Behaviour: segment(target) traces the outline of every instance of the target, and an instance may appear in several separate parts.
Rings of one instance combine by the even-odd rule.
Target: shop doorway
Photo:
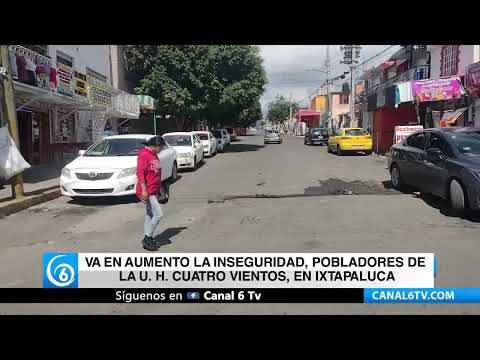
[[[49,125],[48,114],[26,110],[17,112],[17,118],[20,143],[20,152],[27,162],[32,165],[36,165],[46,163],[50,160],[48,148],[50,139],[49,132],[50,132]]]

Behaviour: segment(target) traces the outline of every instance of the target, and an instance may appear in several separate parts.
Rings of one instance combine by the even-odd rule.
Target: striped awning
[[[155,108],[155,101],[151,96],[145,95],[137,95],[139,99],[140,107],[141,110],[154,110]]]

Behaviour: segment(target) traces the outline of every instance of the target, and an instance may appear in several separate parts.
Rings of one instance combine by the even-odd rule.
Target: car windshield
[[[142,143],[146,140],[143,138],[129,138],[127,139],[105,139],[100,141],[92,146],[83,156],[136,156],[145,145]]]
[[[197,133],[198,137],[202,140],[208,140],[208,134],[202,133]]]
[[[326,133],[326,130],[325,129],[315,128],[316,129],[312,129],[309,131],[313,134],[322,134]]]
[[[222,132],[218,130],[217,131],[213,131],[212,134],[213,134],[215,138],[222,138]]]
[[[345,135],[348,136],[360,136],[369,135],[367,131],[363,129],[352,129],[348,130],[345,130]]]
[[[461,154],[467,154],[480,155],[480,135],[476,133],[451,133],[447,135],[451,141]]]
[[[279,135],[275,132],[269,132],[271,133],[267,133],[266,136],[269,137],[276,137]]]
[[[163,137],[168,144],[172,146],[191,146],[192,144],[190,135],[164,135]]]

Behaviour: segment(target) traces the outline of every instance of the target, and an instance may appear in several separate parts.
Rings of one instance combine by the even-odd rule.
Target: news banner
[[[480,288],[434,288],[437,264],[434,253],[202,253],[140,254],[136,253],[44,253],[42,261],[42,288],[0,288],[0,303],[418,303],[480,303]]]

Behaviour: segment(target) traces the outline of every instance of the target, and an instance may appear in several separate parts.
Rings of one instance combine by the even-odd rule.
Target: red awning
[[[320,112],[313,110],[306,109],[304,110],[299,110],[296,115],[296,117],[313,116],[320,116]]]

